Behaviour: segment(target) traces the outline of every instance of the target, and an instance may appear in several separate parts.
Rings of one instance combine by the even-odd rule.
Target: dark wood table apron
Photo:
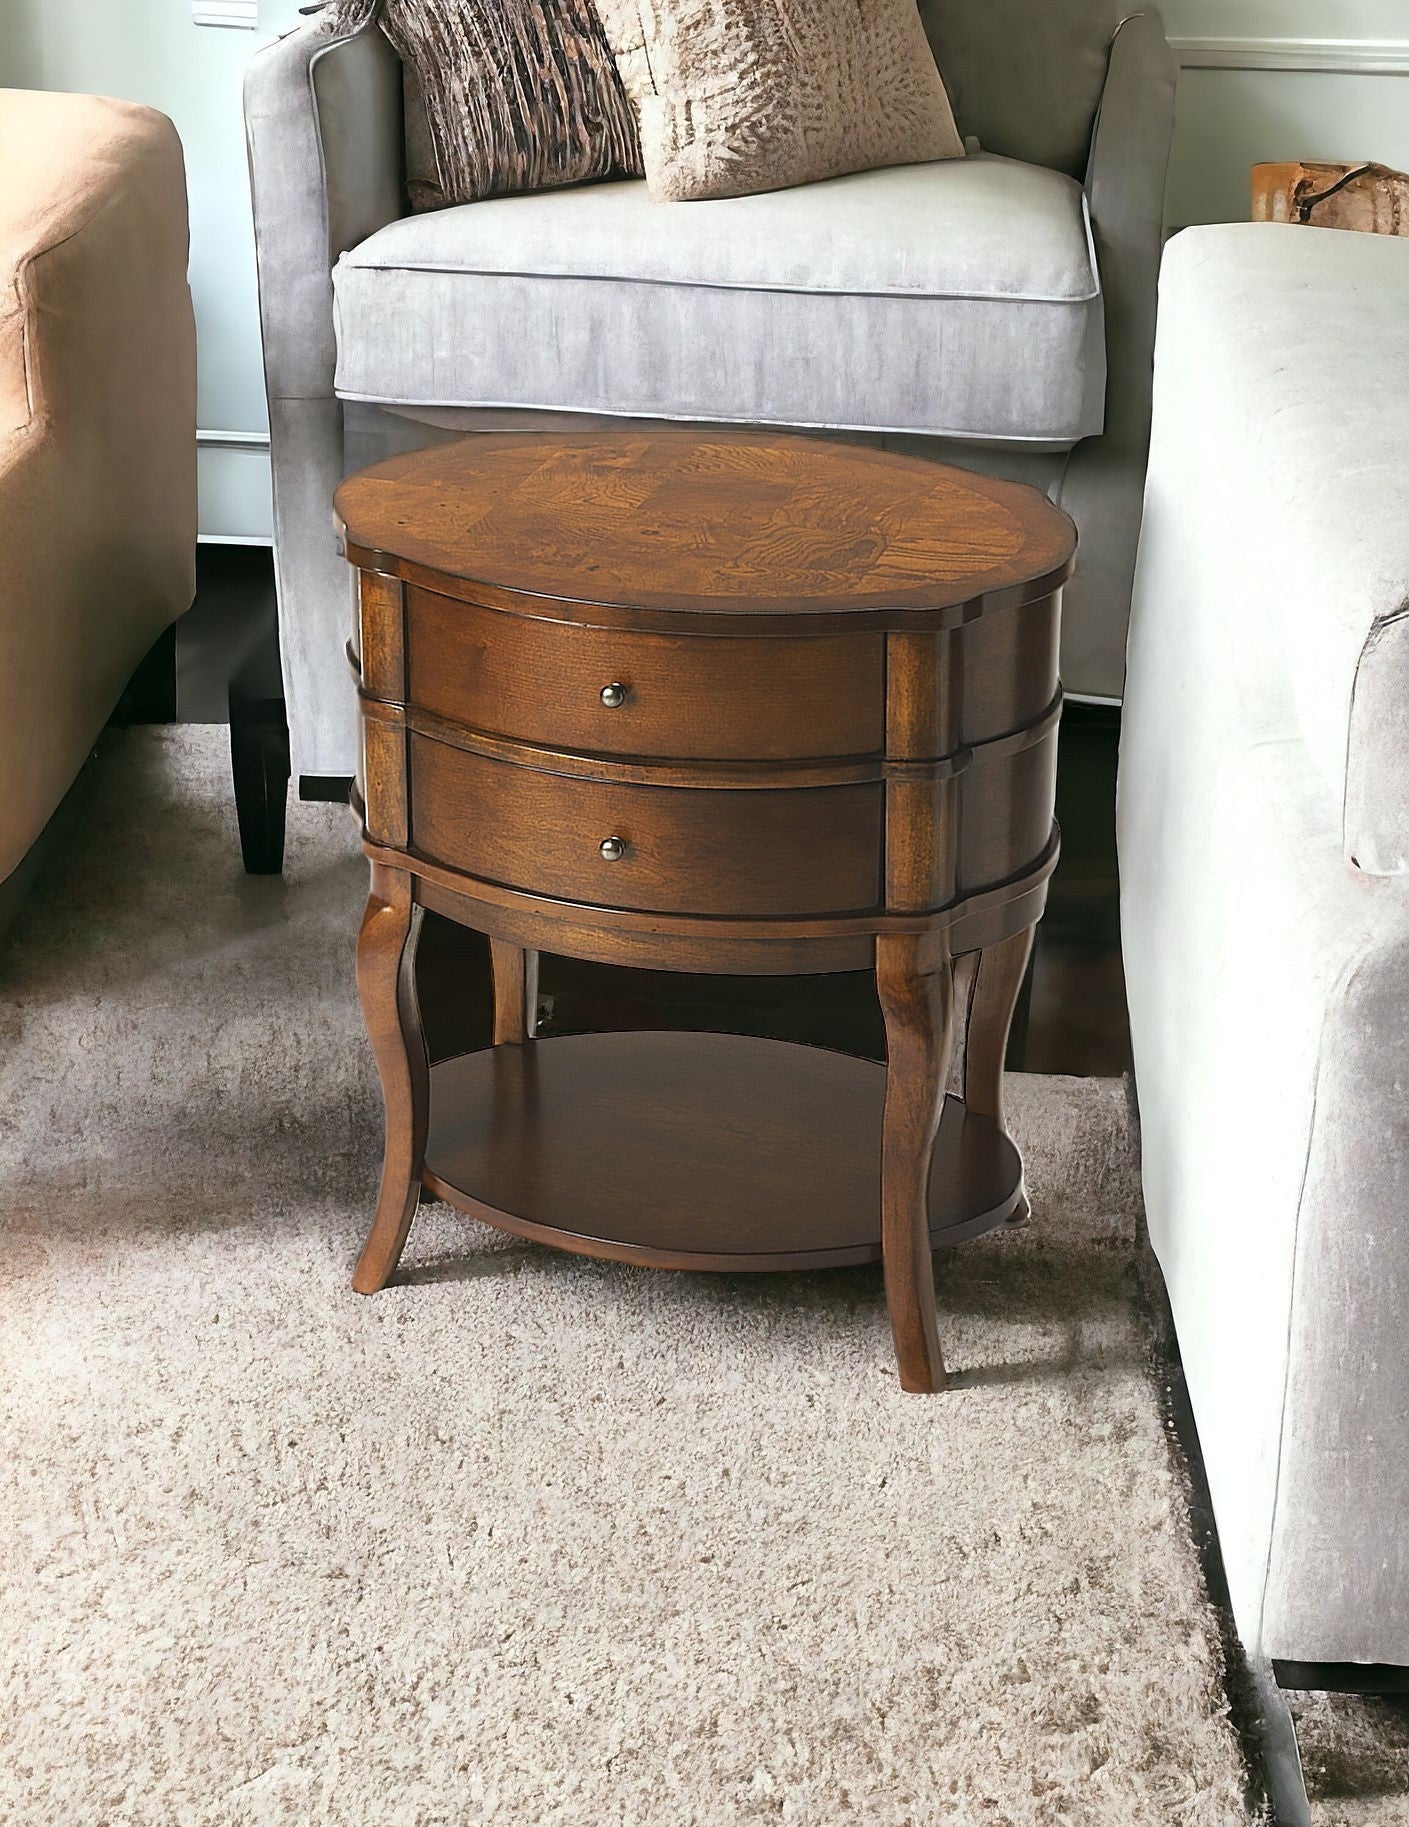
[[[904,457],[815,439],[703,430],[626,428],[608,436],[484,435],[387,461],[344,482],[335,505],[360,588],[351,657],[358,674],[363,757],[356,792],[373,877],[358,948],[358,982],[385,1098],[386,1148],[378,1207],[353,1283],[370,1294],[394,1273],[423,1185],[469,1214],[519,1235],[596,1256],[676,1268],[765,1271],[882,1260],[900,1380],[911,1391],[944,1386],[930,1252],[1025,1213],[1021,1163],[1003,1123],[1002,1062],[1011,1017],[1053,865],[1059,593],[1073,566],[1074,527],[1036,490]],[[538,951],[673,971],[768,974],[874,970],[887,1035],[888,1066],[775,1040],[708,1034],[617,1033],[533,1040]],[[489,934],[494,969],[494,1046],[428,1068],[412,978],[419,917],[425,907]]]

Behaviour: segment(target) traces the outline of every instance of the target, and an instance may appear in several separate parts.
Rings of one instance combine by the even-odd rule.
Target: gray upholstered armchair
[[[775,194],[688,204],[651,203],[640,180],[496,199],[430,214],[408,214],[402,176],[407,128],[399,63],[375,26],[338,40],[309,22],[255,58],[245,85],[272,440],[281,630],[295,769],[306,783],[353,773],[353,695],[343,659],[348,584],[331,529],[330,495],[345,471],[393,451],[533,414],[545,427],[566,413],[780,425],[870,437],[1039,484],[1075,516],[1082,534],[1079,574],[1068,593],[1063,667],[1069,691],[1118,696],[1147,447],[1156,279],[1176,72],[1155,11],[1124,17],[1124,0],[924,0],[921,8],[962,129],[982,150],[970,159],[860,174]]]
[[[1260,1685],[1279,1822],[1311,1820],[1278,1687],[1404,1693],[1409,1660],[1409,649],[1409,243],[1394,237],[1261,222],[1190,230],[1171,241],[1165,264],[1151,462],[1131,630],[1129,691],[1122,730],[1118,824],[1124,957],[1140,1114],[1146,1215],[1175,1320],[1237,1625]]]

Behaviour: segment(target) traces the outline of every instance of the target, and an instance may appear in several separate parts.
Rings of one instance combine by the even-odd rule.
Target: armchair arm
[[[374,23],[339,39],[309,23],[254,57],[246,75],[245,100],[271,443],[276,565],[283,663],[296,775],[350,776],[355,752],[355,701],[342,666],[328,661],[345,639],[349,578],[333,530],[330,500],[345,468],[343,412],[334,390],[336,355],[332,268],[342,253],[402,214],[402,95],[400,62]]]
[[[1106,421],[1107,435],[1137,442],[1142,456],[1148,447],[1158,275],[1164,240],[1164,207],[1178,68],[1158,12],[1149,9],[1124,20],[1113,38],[1107,77],[1095,122],[1086,186],[1107,309],[1110,387]]]
[[[0,880],[28,850],[72,781],[128,678],[153,641],[192,602],[196,537],[195,327],[187,276],[187,209],[181,145],[171,122],[148,108],[99,97],[0,90],[0,591]]]
[[[1102,280],[1107,348],[1107,399],[1104,434],[1081,445],[1072,456],[1058,498],[1083,529],[1078,577],[1068,591],[1068,605],[1079,610],[1064,632],[1064,669],[1079,689],[1103,695],[1119,696],[1124,675],[1124,642],[1139,527],[1149,435],[1158,272],[1164,237],[1164,201],[1178,69],[1158,13],[1151,8],[1125,19],[1112,40],[1107,77],[1096,117],[1085,186]]]
[[[374,23],[347,37],[333,37],[311,22],[283,37],[250,61],[244,91],[267,385],[270,399],[332,398],[336,352],[331,271],[340,254],[403,213],[401,72],[398,58]]]
[[[1163,264],[1155,423],[1137,613],[1149,620],[1146,577],[1160,580],[1181,547],[1189,556],[1178,593],[1218,607],[1232,656],[1243,725],[1270,741],[1303,743],[1342,839],[1345,862],[1363,875],[1409,877],[1409,430],[1402,405],[1409,391],[1409,270],[1399,238],[1283,224],[1245,223],[1189,228],[1171,240]],[[1186,613],[1166,591],[1157,612]]]

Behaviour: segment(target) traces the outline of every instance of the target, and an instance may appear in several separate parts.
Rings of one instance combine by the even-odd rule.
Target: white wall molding
[[[258,28],[258,0],[193,0],[192,12],[195,25],[254,30]]]
[[[1394,75],[1409,75],[1409,39],[1332,39],[1264,36],[1244,37],[1204,36],[1172,36],[1170,42],[1183,68]]]
[[[235,431],[222,429],[201,428],[195,433],[198,446],[208,448],[269,451],[270,439],[268,432]]]

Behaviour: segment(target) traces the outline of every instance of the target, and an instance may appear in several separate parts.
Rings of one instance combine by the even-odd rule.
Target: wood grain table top
[[[466,597],[504,606],[543,604],[729,617],[845,616],[851,624],[915,626],[925,616],[1019,592],[1024,599],[1051,594],[1071,573],[1076,542],[1072,522],[1035,489],[907,456],[811,437],[690,427],[632,428],[572,437],[543,433],[480,433],[374,465],[341,484],[334,501],[350,559],[413,581],[428,576],[461,580]]]

